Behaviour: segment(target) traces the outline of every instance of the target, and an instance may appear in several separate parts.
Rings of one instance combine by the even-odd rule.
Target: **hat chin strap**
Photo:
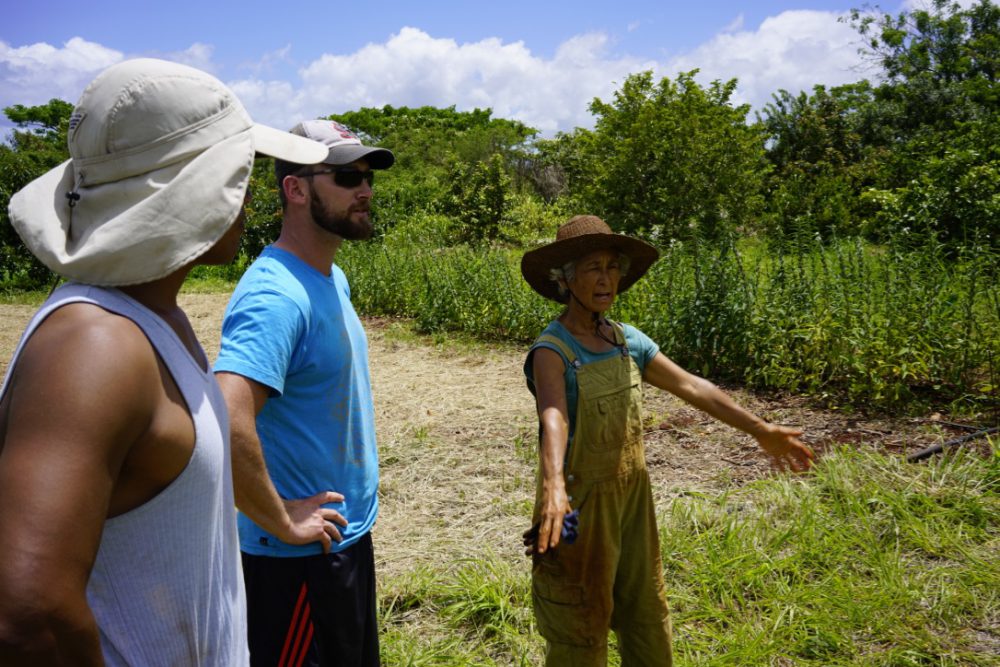
[[[601,319],[599,313],[587,307],[575,294],[567,285],[566,289],[569,294],[571,299],[575,300],[581,307],[592,315],[592,319],[596,321],[596,320]]]
[[[591,314],[591,318],[594,325],[595,335],[605,341],[617,348],[621,348],[625,345],[610,339],[601,332],[600,328],[602,324],[610,326],[606,318],[602,317],[598,312],[590,309],[583,303],[567,285],[567,290],[570,294],[570,298],[576,301],[583,309]]]

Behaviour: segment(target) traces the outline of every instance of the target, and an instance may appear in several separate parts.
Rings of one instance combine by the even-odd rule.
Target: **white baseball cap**
[[[318,162],[334,165],[346,165],[363,158],[371,169],[388,169],[394,162],[394,154],[387,149],[363,145],[360,139],[349,129],[340,123],[330,120],[308,120],[298,124],[289,131],[293,134],[321,142],[329,148],[328,156]]]

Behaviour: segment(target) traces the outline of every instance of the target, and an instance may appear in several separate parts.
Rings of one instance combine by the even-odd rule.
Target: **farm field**
[[[524,349],[443,336],[417,336],[404,320],[367,319],[382,471],[381,514],[374,533],[383,619],[383,650],[387,664],[536,664],[540,656],[541,640],[533,631],[527,587],[529,562],[521,553],[520,534],[527,526],[533,495],[535,428],[532,402],[521,373]],[[650,389],[646,396],[646,448],[659,514],[669,514],[676,499],[721,499],[771,474],[748,437],[713,421],[668,395]],[[742,403],[773,421],[804,427],[806,439],[820,455],[842,448],[878,452],[896,458],[962,433],[937,415],[899,420],[869,418],[816,409],[795,398],[758,396],[731,390]],[[211,359],[217,350],[221,315],[229,294],[182,294],[182,304]],[[33,305],[0,305],[0,370],[4,370]],[[933,664],[991,664],[1000,649],[1000,615],[994,607],[992,627],[982,627],[972,645],[984,660]],[[969,453],[989,459],[989,445],[984,438],[966,449]],[[693,654],[683,664],[750,664],[714,660]],[[498,599],[470,599],[469,588],[481,588]],[[498,614],[519,636],[491,627]],[[675,619],[679,644],[692,628]],[[888,660],[837,664],[931,664]],[[441,586],[428,601],[421,604],[421,592]],[[506,596],[495,592],[496,584],[512,587]],[[922,464],[904,464],[903,470],[917,470]],[[793,664],[797,661],[767,661],[771,664]],[[997,545],[994,516],[992,544]]]

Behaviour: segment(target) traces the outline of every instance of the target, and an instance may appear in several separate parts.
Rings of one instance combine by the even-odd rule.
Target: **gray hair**
[[[554,267],[549,270],[549,279],[557,284],[560,296],[565,296],[569,290],[559,281],[570,282],[575,276],[576,265],[579,260],[577,259],[566,263],[561,267]],[[620,275],[625,276],[630,266],[630,257],[623,253],[619,253],[618,256]]]

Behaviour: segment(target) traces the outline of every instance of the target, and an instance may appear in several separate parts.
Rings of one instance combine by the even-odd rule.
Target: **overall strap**
[[[542,343],[553,345],[557,348],[563,357],[567,367],[571,367],[575,369],[579,368],[581,364],[576,354],[566,342],[554,336],[545,334],[539,337],[532,345],[531,352],[540,347]]]
[[[617,344],[625,345],[626,342],[623,325],[619,322],[608,319],[608,323],[612,326]]]
[[[580,368],[581,363],[574,352],[565,342],[554,336],[548,335],[542,335],[534,342],[529,350],[528,355],[529,363],[531,357],[538,348],[551,346],[556,348],[557,353],[560,354],[567,367],[576,370]],[[536,390],[532,380],[526,378],[526,383],[529,390],[534,397],[536,394]]]
[[[614,344],[619,347],[620,350],[623,357],[628,357],[629,355],[627,340],[625,336],[624,327],[621,323],[606,318],[612,329],[615,341]]]

